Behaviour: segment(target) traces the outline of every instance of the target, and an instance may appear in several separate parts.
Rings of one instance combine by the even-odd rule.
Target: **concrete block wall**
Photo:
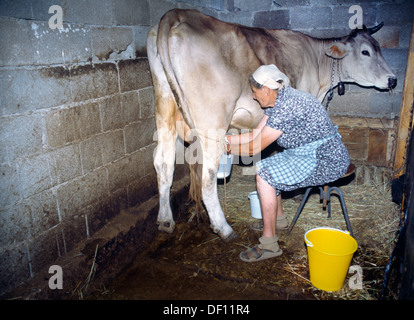
[[[52,265],[54,260],[68,252],[81,241],[91,236],[123,208],[136,205],[157,193],[156,176],[152,163],[155,144],[153,137],[155,129],[153,88],[145,48],[145,38],[150,25],[150,10],[147,1],[106,1],[60,0],[6,1],[0,2],[0,236],[0,294],[8,288],[37,274],[42,268]],[[52,29],[48,26],[52,14],[48,12],[51,5],[60,5],[63,10],[63,29]]]

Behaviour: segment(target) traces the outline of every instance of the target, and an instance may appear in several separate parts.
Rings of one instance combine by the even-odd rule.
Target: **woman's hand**
[[[280,137],[283,132],[279,130],[273,129],[266,126],[261,129],[263,130],[255,132],[255,131],[240,135],[225,135],[225,147],[227,154],[231,154],[230,153],[243,156],[251,156],[256,154],[260,152]],[[245,135],[249,135],[249,139],[245,139]],[[248,141],[244,143],[243,141]]]

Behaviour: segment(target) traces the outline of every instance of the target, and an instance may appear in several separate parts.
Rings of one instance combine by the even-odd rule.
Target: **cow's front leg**
[[[175,142],[176,142],[175,132],[160,132],[164,130],[158,130],[158,144],[155,153],[154,160],[154,164],[157,174],[159,194],[159,210],[157,219],[158,229],[172,234],[175,228],[175,224],[170,203],[170,190],[172,185],[173,179],[176,146]]]
[[[216,157],[210,157],[208,154],[203,157],[202,192],[203,201],[208,213],[212,230],[219,235],[222,239],[226,241],[230,241],[237,237],[237,235],[233,230],[226,220],[220,204],[219,202],[217,188],[217,175],[218,161]]]

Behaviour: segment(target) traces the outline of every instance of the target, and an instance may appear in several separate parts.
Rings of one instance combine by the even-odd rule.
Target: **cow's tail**
[[[194,128],[190,115],[188,114],[189,109],[181,87],[175,75],[169,53],[169,39],[170,31],[181,23],[180,18],[176,10],[171,10],[164,15],[160,21],[158,30],[157,43],[157,48],[164,70],[166,77],[179,110],[185,122],[192,128]],[[195,202],[197,215],[200,216],[202,209],[202,149],[198,137],[197,140],[192,144],[197,146],[196,150],[199,154],[197,156],[198,161],[193,161],[189,163],[190,175],[190,185],[189,196],[191,200]]]

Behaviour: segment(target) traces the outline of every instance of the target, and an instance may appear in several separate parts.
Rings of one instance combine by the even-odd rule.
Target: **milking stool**
[[[331,208],[330,199],[332,191],[336,191],[338,194],[343,212],[348,231],[349,231],[351,236],[353,236],[353,234],[346,207],[345,202],[343,195],[341,191],[338,187],[331,186],[330,184],[327,184],[323,186],[312,186],[307,188],[303,198],[295,216],[290,225],[288,229],[287,234],[291,234],[290,233],[299,217],[308,198],[310,193],[313,188],[319,188],[320,192],[320,198],[323,202],[323,209],[325,210],[328,205],[328,218],[332,217],[331,216]],[[347,171],[345,175],[333,182],[334,183],[344,178],[349,176],[355,172],[355,165],[351,163],[349,166]]]

